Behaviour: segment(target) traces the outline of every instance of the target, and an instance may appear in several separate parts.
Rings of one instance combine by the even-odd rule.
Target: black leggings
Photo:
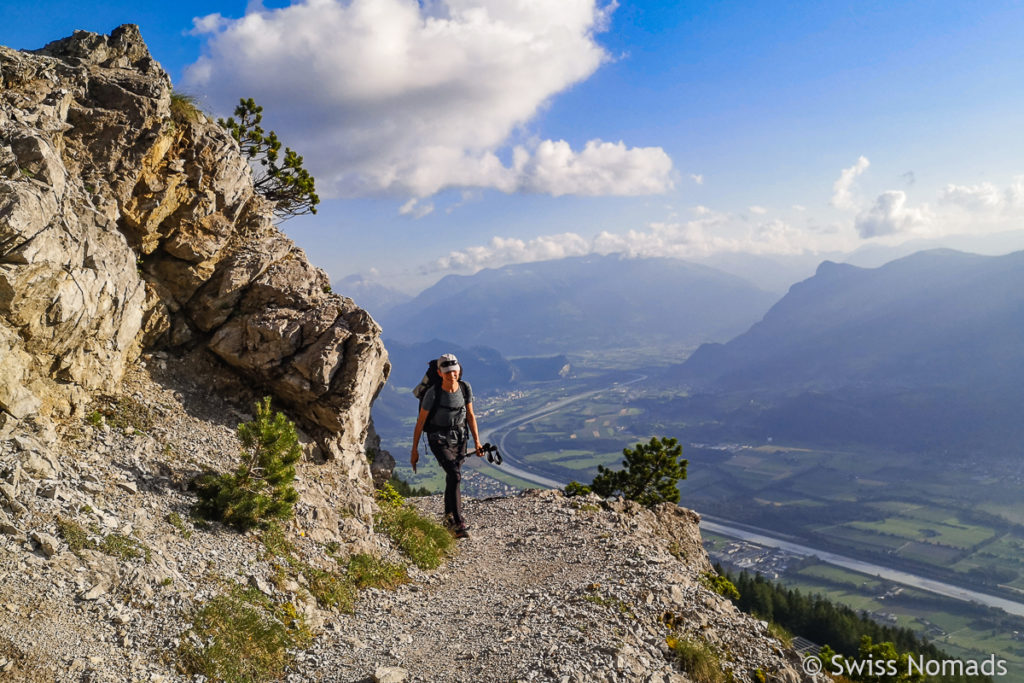
[[[467,444],[465,440],[453,442],[433,435],[428,435],[428,444],[438,463],[446,473],[446,484],[444,496],[444,509],[446,518],[450,517],[453,525],[457,528],[466,524],[462,511],[460,486],[461,482],[461,466],[466,457]]]

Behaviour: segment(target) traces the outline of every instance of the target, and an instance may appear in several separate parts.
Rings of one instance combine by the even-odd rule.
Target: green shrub
[[[648,444],[639,443],[632,449],[626,448],[622,451],[625,457],[622,470],[610,470],[602,465],[598,467],[599,473],[592,482],[591,489],[602,497],[620,495],[648,507],[652,507],[663,502],[678,503],[680,495],[677,486],[678,481],[686,478],[688,461],[681,458],[682,448],[674,438],[652,438]]]
[[[84,549],[95,549],[96,543],[89,539],[86,529],[76,522],[70,519],[62,517],[58,517],[56,521],[57,527],[61,535],[68,544],[70,550],[77,555]]]
[[[701,575],[701,583],[707,588],[733,601],[737,601],[741,598],[737,589],[730,579],[725,576],[709,571]]]
[[[688,676],[695,683],[727,683],[729,676],[723,671],[719,657],[706,643],[699,641],[691,641],[674,634],[665,639],[672,653],[674,661]]]
[[[452,551],[454,544],[451,534],[441,526],[423,517],[405,501],[390,485],[386,485],[376,492],[380,511],[375,517],[376,528],[390,538],[400,550],[406,554],[421,569],[433,569],[439,566],[447,555]]]
[[[238,426],[238,435],[243,447],[242,461],[233,473],[217,475],[210,473],[204,475],[195,483],[199,499],[196,511],[209,519],[218,519],[243,530],[258,526],[265,526],[272,520],[290,518],[298,495],[291,484],[295,476],[294,463],[302,456],[295,427],[282,413],[272,413],[269,396],[256,404],[256,419]]]
[[[351,581],[339,574],[320,569],[307,564],[303,564],[301,574],[305,576],[310,593],[317,601],[321,607],[340,610],[344,612],[352,612],[355,604],[355,590]]]
[[[276,604],[257,590],[236,585],[228,592],[211,599],[195,614],[178,650],[180,668],[183,673],[193,676],[198,674],[214,680],[234,682],[275,680],[280,677],[292,659],[289,649],[305,645],[312,637],[291,603]]]
[[[586,495],[592,492],[590,487],[575,481],[571,481],[564,489],[565,495],[569,497]]]

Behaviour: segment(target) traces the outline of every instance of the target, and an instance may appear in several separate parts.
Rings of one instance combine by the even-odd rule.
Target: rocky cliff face
[[[0,377],[0,423],[78,416],[96,393],[116,393],[126,367],[144,348],[207,349],[248,383],[279,398],[304,430],[312,461],[332,461],[354,491],[344,503],[360,519],[369,519],[369,473],[363,453],[371,404],[391,369],[374,320],[349,299],[330,293],[328,277],[272,225],[272,207],[254,194],[249,167],[229,134],[197,112],[171,116],[171,81],[150,55],[136,27],[126,24],[105,37],[81,31],[31,54],[0,48]],[[325,494],[313,501],[332,519]]]

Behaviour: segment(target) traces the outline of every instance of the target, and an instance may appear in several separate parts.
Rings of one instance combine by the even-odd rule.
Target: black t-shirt
[[[466,403],[472,403],[472,389],[468,382],[463,381],[460,383],[466,387],[466,395],[464,399],[461,387],[457,388],[455,392],[446,392],[439,386],[431,386],[424,393],[420,402],[420,409],[430,411],[435,401],[439,400],[439,404],[430,424],[424,427],[429,431],[461,430],[466,422]],[[439,399],[435,398],[436,394],[440,395]]]

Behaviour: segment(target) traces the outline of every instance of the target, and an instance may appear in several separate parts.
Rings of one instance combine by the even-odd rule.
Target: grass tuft
[[[170,109],[171,117],[174,122],[179,124],[194,123],[198,121],[204,116],[198,106],[197,97],[179,92],[172,92],[171,96]]]
[[[365,553],[360,553],[349,558],[346,575],[353,585],[360,590],[368,588],[391,589],[408,582],[410,578],[404,566],[387,562]]]
[[[691,641],[674,634],[666,637],[666,642],[672,652],[674,661],[688,676],[695,683],[727,683],[729,676],[723,671],[719,657],[706,643],[699,641]]]
[[[215,597],[196,613],[178,649],[179,665],[181,672],[191,676],[202,675],[209,679],[231,682],[275,680],[281,676],[292,660],[290,649],[302,646],[309,642],[311,635],[291,603],[276,604],[257,590],[236,585],[228,592]]]
[[[375,516],[375,527],[384,534],[421,569],[436,569],[454,549],[454,540],[450,533],[443,527],[421,516],[416,509],[405,503],[401,496],[390,485],[386,484],[377,493],[377,500],[381,511]]]

